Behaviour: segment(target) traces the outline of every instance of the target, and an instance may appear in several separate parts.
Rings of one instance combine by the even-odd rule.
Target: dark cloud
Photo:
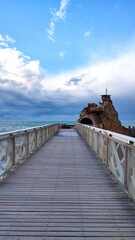
[[[78,83],[82,81],[82,78],[78,77],[74,77],[76,78],[72,78],[68,81],[67,81],[65,85],[69,86],[74,85],[78,85]]]
[[[6,79],[0,79],[0,85],[3,90],[4,88],[8,90],[9,89],[21,89],[22,90],[26,88],[26,86],[24,84],[16,82],[17,81]],[[7,85],[6,87],[4,86]]]
[[[131,95],[127,96],[119,97],[116,97],[113,99],[114,105],[119,115],[119,118],[122,120],[134,120],[135,118],[135,107],[134,109],[135,101],[135,96]]]
[[[73,115],[78,114],[79,111],[80,113],[80,107],[81,103],[75,102],[72,96],[66,94],[59,89],[56,90],[51,92],[43,91],[41,97],[41,92],[34,89],[32,90],[28,90],[25,86],[21,84],[17,84],[16,85],[14,81],[6,80],[6,79],[1,81],[3,85],[0,90],[0,94],[1,98],[0,105],[1,109],[0,114],[0,118],[3,119],[17,119],[18,117],[24,119],[45,117],[47,115],[53,116],[58,115],[67,115],[71,116],[71,120]],[[8,87],[4,86],[4,83],[8,83]]]
[[[89,76],[90,80],[89,78],[89,82],[90,84],[96,81],[98,79],[94,77],[91,77],[89,72],[88,72],[84,74],[82,74],[79,76],[72,78],[71,79],[67,81],[65,85],[67,86],[78,85],[79,83],[79,82],[83,81],[86,76]]]
[[[0,109],[1,107],[0,115],[0,119],[33,119],[39,118],[44,120],[46,116],[54,117],[58,115],[63,116],[68,116],[72,121],[73,116],[79,115],[82,109],[87,106],[88,102],[93,102],[97,103],[101,100],[99,95],[94,93],[92,89],[86,89],[85,93],[88,91],[87,95],[81,96],[80,94],[80,100],[75,93],[70,94],[70,92],[65,90],[61,88],[57,88],[56,90],[46,90],[42,89],[40,82],[37,78],[34,83],[36,83],[30,88],[23,84],[24,83],[19,83],[13,80],[5,79],[0,79]],[[120,120],[128,119],[135,120],[135,111],[134,107],[135,99],[134,93],[130,95],[113,97],[112,98],[115,107],[119,115]],[[67,86],[74,85],[78,85],[80,81],[82,81],[85,74],[75,78],[71,78],[66,84]],[[30,74],[32,73],[28,71],[26,73],[27,78],[31,80],[32,78],[36,79],[34,74]],[[90,81],[95,81],[93,77]]]
[[[88,102],[94,102],[98,104],[100,100],[100,96],[93,96],[91,93],[89,99],[83,98],[85,99],[77,100],[72,96],[58,88],[56,91],[43,91],[41,97],[41,92],[38,90],[28,90],[25,86],[22,92],[19,87],[23,85],[19,84],[12,88],[8,87],[8,88],[1,87],[0,92],[1,99],[0,104],[1,109],[0,114],[0,119],[32,119],[30,118],[37,119],[35,118],[45,119],[45,116],[55,117],[57,115],[67,115],[72,119],[74,115],[79,115],[82,109],[86,106]],[[119,114],[120,120],[131,119],[135,118],[135,112],[134,107],[135,97],[127,96],[124,98],[116,97],[112,97],[113,102],[116,109]],[[11,83],[9,80],[3,80],[3,84],[5,82]]]

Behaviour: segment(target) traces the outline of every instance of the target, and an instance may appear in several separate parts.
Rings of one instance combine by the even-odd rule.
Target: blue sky
[[[66,120],[77,120],[80,112],[89,102],[100,102],[100,94],[104,94],[106,87],[111,95],[115,106],[119,114],[120,120],[135,120],[135,111],[134,107],[135,99],[135,0],[45,0],[5,0],[1,2],[0,15],[0,92],[1,96],[0,105],[1,109],[0,116],[1,120],[6,119]]]

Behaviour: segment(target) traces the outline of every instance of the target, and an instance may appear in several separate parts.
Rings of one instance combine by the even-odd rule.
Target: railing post
[[[12,166],[16,165],[15,164],[15,136],[11,134],[10,137],[11,143],[11,147],[12,151],[11,149],[12,155],[11,157],[12,161]]]
[[[44,144],[46,141],[46,128],[44,126]]]
[[[43,143],[43,128],[41,126],[41,146]]]
[[[107,151],[106,156],[107,160],[106,158],[106,165],[108,168],[109,164],[109,139],[107,135],[106,136],[106,144],[107,148],[106,151]]]
[[[97,132],[97,154],[99,157],[99,145],[100,147],[99,140],[99,132]]]
[[[29,132],[28,134],[27,130],[25,130],[26,144],[26,156],[29,155]]]
[[[37,131],[34,127],[35,135],[35,151],[37,148]]]
[[[124,188],[127,189],[127,178],[128,164],[128,160],[129,162],[128,155],[128,148],[126,144],[125,149],[125,165],[124,178]]]
[[[93,141],[93,137],[94,139],[93,134],[93,128],[91,131],[92,135],[92,139],[91,144],[92,150],[93,148],[93,144],[94,146]]]

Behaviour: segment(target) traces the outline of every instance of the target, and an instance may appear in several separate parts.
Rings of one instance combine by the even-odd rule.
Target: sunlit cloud
[[[59,19],[65,20],[64,19],[66,16],[66,9],[68,5],[69,1],[70,0],[61,0],[60,7],[60,9],[54,14],[54,18],[55,16]]]
[[[135,70],[135,61],[134,63],[135,55],[135,46],[132,46],[130,50],[125,53],[123,53],[114,59],[103,61],[103,60],[97,63],[92,65],[88,64],[84,67],[79,67],[78,69],[67,71],[62,72],[56,75],[54,75],[41,68],[39,60],[33,60],[28,56],[19,51],[15,48],[11,48],[9,47],[0,49],[0,82],[3,86],[3,80],[5,85],[5,86],[9,86],[12,81],[17,84],[22,84],[27,90],[32,91],[38,87],[41,94],[39,94],[41,98],[44,91],[48,91],[49,97],[51,93],[54,97],[56,91],[58,94],[58,88],[60,93],[62,91],[76,99],[76,97],[80,98],[89,97],[89,91],[93,92],[94,95],[100,95],[104,90],[107,86],[112,95],[119,96],[125,94],[131,96],[134,91],[135,87]],[[63,51],[59,52],[59,56],[63,58],[66,52]]]
[[[61,0],[60,5],[60,6],[59,10],[53,9],[51,9],[51,13],[52,17],[50,21],[50,25],[49,28],[46,28],[48,38],[52,41],[54,42],[55,40],[54,38],[55,26],[57,22],[57,21],[62,20],[64,20],[66,17],[67,9],[68,3],[69,5],[70,0]]]
[[[38,60],[30,60],[30,58],[29,57],[24,55],[23,53],[19,51],[15,48],[11,48],[7,47],[8,48],[1,48],[0,51],[0,69],[1,67],[0,76],[0,82],[1,84],[1,80],[7,79],[14,82],[23,84],[28,88],[32,88],[32,87],[38,80],[38,84],[39,86],[40,82],[39,80],[42,79],[42,71],[40,67],[40,64]]]
[[[10,37],[11,36],[6,35],[5,37],[5,41],[8,43],[13,43],[11,44],[15,43],[15,40]]]
[[[0,34],[0,46],[4,47],[8,47],[8,44],[11,43],[11,44],[15,43],[15,40],[10,37],[11,36],[6,35],[4,36]]]
[[[87,99],[93,96],[98,96],[102,94],[108,87],[110,94],[116,97],[121,97],[124,95],[128,97],[128,98],[133,97],[134,99],[135,79],[135,61],[134,63],[135,55],[135,46],[132,46],[131,49],[115,58],[105,61],[101,61],[94,65],[88,64],[87,66],[70,71],[61,73],[57,75],[53,76],[47,76],[46,81],[42,81],[43,88],[55,91],[56,89],[60,89],[65,92],[77,99],[80,99],[80,101],[85,98]]]

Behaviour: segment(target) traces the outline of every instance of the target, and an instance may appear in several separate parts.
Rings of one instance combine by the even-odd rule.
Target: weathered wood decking
[[[68,240],[109,239],[121,240],[128,239],[135,239],[135,208],[132,202],[123,191],[121,187],[110,174],[94,153],[73,130],[62,130],[50,140],[39,150],[34,154],[16,170],[10,173],[7,179],[0,186],[0,240],[33,240],[37,239],[48,240],[64,239]]]

